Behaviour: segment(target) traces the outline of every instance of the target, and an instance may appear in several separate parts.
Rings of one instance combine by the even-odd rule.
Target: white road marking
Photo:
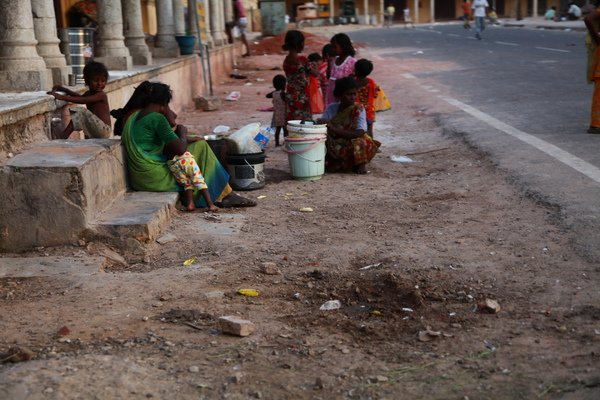
[[[554,145],[525,132],[519,130],[477,109],[452,98],[439,96],[444,100],[474,117],[507,134],[516,138],[547,154],[566,165],[572,168],[598,183],[600,183],[600,169],[580,158]]]
[[[557,52],[570,53],[570,51],[568,50],[558,49],[543,47],[534,47],[537,49],[551,51]]]
[[[495,41],[494,43],[502,45],[515,46],[519,46],[519,44],[510,42]]]

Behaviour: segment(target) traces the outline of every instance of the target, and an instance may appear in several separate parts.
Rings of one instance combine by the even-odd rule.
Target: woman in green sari
[[[175,122],[176,116],[168,106],[172,96],[169,86],[161,83],[144,82],[134,91],[135,103],[140,104],[141,109],[133,113],[128,117],[122,132],[122,142],[126,150],[129,177],[132,188],[139,191],[167,192],[171,191],[184,192],[182,203],[190,212],[197,207],[214,210],[218,207],[240,207],[257,205],[254,201],[242,197],[234,193],[228,183],[229,176],[204,139],[193,142],[187,138],[187,129]],[[168,164],[172,164],[181,158],[184,162],[195,161],[199,170],[194,176],[194,183],[199,182],[199,184],[185,187],[178,183],[177,175]]]
[[[365,110],[361,103],[356,103],[358,85],[353,77],[345,77],[335,81],[334,95],[339,101],[328,105],[319,122],[327,124],[327,138],[326,169],[331,172],[350,170],[358,174],[367,174],[366,166],[376,154],[378,149],[381,144],[367,134],[367,124]]]

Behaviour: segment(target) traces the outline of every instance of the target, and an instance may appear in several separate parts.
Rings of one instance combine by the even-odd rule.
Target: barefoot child
[[[327,89],[326,106],[336,101],[334,94],[335,84],[335,80],[350,76],[354,76],[354,66],[356,62],[356,58],[354,57],[356,53],[349,36],[344,33],[338,33],[332,37],[330,42],[336,55],[333,63],[331,64],[329,76],[329,82]]]
[[[372,62],[366,59],[359,59],[355,65],[355,76],[358,86],[356,102],[363,105],[366,112],[367,128],[367,132],[370,137],[373,138],[373,127],[375,120],[375,100],[380,89],[374,80],[368,77],[373,70],[373,66]]]
[[[56,86],[48,93],[56,98],[56,99],[79,104],[85,104],[87,108],[79,107],[74,107],[70,108],[71,116],[71,120],[63,132],[59,135],[58,139],[67,139],[74,130],[83,130],[86,138],[107,138],[111,136],[111,129],[110,110],[106,93],[104,91],[108,78],[108,72],[106,68],[102,63],[96,62],[90,62],[84,68],[83,72],[85,83],[89,89],[83,95],[72,91],[62,86]]]
[[[316,52],[309,54],[308,59],[312,63],[319,73],[318,76],[309,75],[309,98],[311,106],[311,110],[312,114],[322,114],[324,110],[324,101],[323,94],[321,86],[321,71],[320,66],[323,60],[320,54]]]
[[[273,87],[276,89],[265,96],[268,98],[272,98],[273,110],[272,127],[275,127],[275,143],[276,147],[280,146],[280,134],[283,129],[284,137],[287,137],[286,118],[286,94],[285,89],[287,81],[284,75],[278,74],[273,79]]]

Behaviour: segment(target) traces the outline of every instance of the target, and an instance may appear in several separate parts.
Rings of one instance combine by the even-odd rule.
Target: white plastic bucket
[[[327,131],[327,126],[324,124],[317,124],[312,121],[290,120],[287,124],[288,135],[291,137],[297,137],[299,136],[307,138],[314,137],[322,135],[326,135]]]
[[[288,136],[285,140],[284,151],[288,154],[288,158],[291,174],[293,178],[301,180],[317,180],[321,178],[325,171],[326,139],[326,135],[322,134],[312,134],[308,137],[298,136]]]

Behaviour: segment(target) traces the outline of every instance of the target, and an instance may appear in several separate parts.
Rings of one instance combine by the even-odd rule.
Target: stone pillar
[[[139,0],[123,0],[122,4],[123,8],[122,12],[124,24],[124,29],[125,43],[132,57],[133,64],[138,65],[150,65],[152,62],[152,55],[146,43],[142,25],[142,15],[141,4]]]
[[[234,20],[233,5],[232,0],[223,0],[224,10],[224,22],[229,22]]]
[[[183,4],[181,0],[172,0],[173,5],[174,23],[174,30],[176,36],[184,35],[186,34],[185,23],[185,18],[184,13]]]
[[[330,20],[331,24],[333,24],[335,19],[335,15],[334,10],[335,10],[334,5],[334,0],[330,0],[329,3],[330,16]]]
[[[420,19],[419,10],[419,0],[414,0],[413,5],[414,18],[413,22],[415,23],[419,23]]]
[[[108,69],[119,70],[127,70],[131,69],[133,64],[131,56],[125,44],[123,34],[123,26],[121,0],[103,0],[97,2],[98,20],[99,44],[96,53],[95,60],[103,63]]]
[[[157,32],[155,46],[153,53],[155,57],[179,57],[179,50],[178,45],[175,39],[173,8],[172,0],[156,0],[157,26]]]
[[[224,12],[223,8],[224,6],[222,0],[209,0],[210,6],[210,20],[211,32],[213,41],[216,46],[221,46],[227,44],[227,40],[226,36],[224,32]]]
[[[52,75],[52,80],[54,85],[62,85],[67,84],[71,68],[67,66],[66,59],[64,55],[60,52],[59,45],[60,42],[57,35],[56,21],[54,8],[52,3],[45,0],[31,0],[35,36],[38,42],[37,47],[37,52],[44,60],[47,68],[51,69]]]
[[[0,57],[0,91],[30,91],[49,90],[52,86],[52,73],[47,67],[42,57],[38,55],[36,47],[37,43],[34,32],[32,10],[30,1],[0,0]]]
[[[211,27],[210,6],[210,0],[195,0],[203,3],[204,11],[204,16],[199,16],[200,19],[204,18],[204,23],[206,31],[206,37],[205,44],[212,48],[215,44],[213,40]]]

